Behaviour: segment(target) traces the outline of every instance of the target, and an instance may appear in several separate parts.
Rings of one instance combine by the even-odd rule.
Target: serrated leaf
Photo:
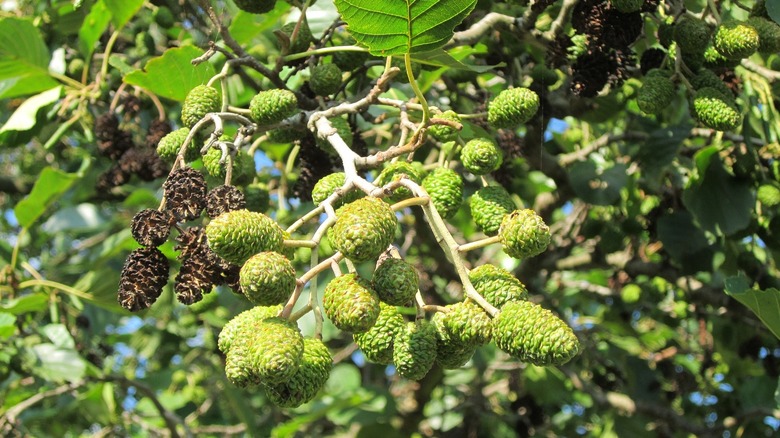
[[[0,99],[4,99],[14,97],[36,93],[53,87],[58,84],[49,76],[48,69],[50,54],[39,31],[30,21],[17,18],[1,18],[0,23]]]
[[[743,276],[737,276],[726,279],[725,284],[725,292],[750,309],[775,336],[780,340],[780,290],[772,288],[765,290],[760,290],[751,288],[748,280]]]
[[[193,46],[185,46],[166,50],[163,55],[150,60],[145,67],[144,71],[135,71],[124,77],[124,82],[133,85],[139,86],[159,96],[182,102],[190,90],[199,85],[205,84],[215,73],[212,65],[207,62],[195,66],[190,62],[205,52]]]
[[[60,170],[48,167],[42,171],[31,192],[28,196],[20,201],[14,208],[14,213],[19,223],[23,227],[28,227],[44,213],[46,209],[71,187],[74,182],[81,177],[77,174],[66,173]]]
[[[335,0],[335,4],[343,20],[347,23],[349,32],[359,44],[366,46],[373,55],[384,56],[426,52],[442,47],[453,35],[454,28],[463,21],[476,5],[476,0],[402,0],[387,1],[365,0]]]
[[[37,114],[39,110],[55,102],[59,99],[62,90],[62,86],[51,89],[29,98],[17,108],[5,124],[0,129],[0,134],[11,131],[26,131],[31,129],[35,126],[37,119]]]

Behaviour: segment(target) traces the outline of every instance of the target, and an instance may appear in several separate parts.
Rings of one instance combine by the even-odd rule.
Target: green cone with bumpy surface
[[[741,125],[742,117],[732,97],[724,94],[714,88],[709,87],[705,87],[696,91],[693,97],[693,114],[701,123],[710,128],[722,131],[734,130]]]
[[[473,219],[478,228],[483,231],[486,235],[492,236],[497,234],[500,226],[505,216],[515,210],[516,206],[509,193],[501,185],[482,187],[474,193],[469,199],[469,205]]]
[[[290,260],[280,253],[266,251],[254,255],[245,262],[240,271],[240,281],[241,289],[248,300],[255,305],[265,306],[285,303],[290,297],[296,285],[296,272]]]
[[[272,403],[279,407],[290,408],[297,407],[314,399],[318,393],[325,385],[329,377],[333,362],[330,352],[323,342],[317,339],[305,338],[302,359],[296,371],[290,378],[278,384],[265,386],[266,393]]]
[[[382,263],[374,272],[372,280],[373,287],[382,301],[388,304],[395,305],[408,305],[415,295],[418,290],[419,284],[419,276],[417,271],[414,266],[404,260],[393,258],[387,258]]]
[[[342,117],[329,118],[329,121],[340,137],[348,146],[352,146],[354,138],[351,127],[346,119]],[[333,147],[326,138],[322,138],[317,135],[316,142],[317,146],[326,151],[333,154],[336,153]]]
[[[374,363],[386,365],[391,364],[393,360],[393,341],[397,333],[405,327],[405,321],[402,315],[398,311],[396,307],[384,303],[380,303],[380,313],[373,327],[368,331],[361,333],[356,333],[352,336],[356,344],[361,350],[368,361]]]
[[[685,16],[674,25],[674,39],[677,43],[678,48],[684,53],[703,53],[708,44],[710,39],[711,31],[708,25],[703,20],[689,16]]]
[[[262,384],[276,384],[286,381],[292,377],[300,364],[303,352],[303,338],[296,323],[277,317],[271,317],[262,321],[256,332],[247,336],[250,340],[248,349],[250,356],[249,362],[251,369]],[[229,351],[228,356],[240,353],[235,345]]]
[[[489,315],[476,303],[467,299],[467,300],[454,304],[446,306],[447,311],[443,312],[440,318],[440,327],[437,327],[442,334],[439,336],[446,339],[455,339],[461,344],[471,344],[484,345],[490,341],[492,334],[492,321]]]
[[[404,176],[420,185],[424,176],[420,170],[415,167],[410,163],[405,161],[398,161],[387,164],[377,177],[374,183],[378,186],[383,186],[391,182],[400,180]],[[394,203],[410,197],[414,194],[406,187],[398,187],[393,192],[390,198]]]
[[[255,169],[255,163],[253,157],[241,151],[237,151],[231,159],[233,168],[231,182],[239,184],[244,180],[250,180],[254,177]],[[203,166],[210,176],[223,180],[225,179],[227,171],[228,161],[227,156],[224,163],[220,163],[222,156],[222,149],[213,147],[208,149],[202,158]]]
[[[639,11],[644,4],[644,0],[610,0],[610,4],[614,7],[619,11],[625,13],[629,13]]]
[[[329,231],[328,236],[334,248],[342,253],[351,260],[359,262],[375,259],[384,251],[393,240],[398,222],[395,214],[387,203],[372,197],[365,197],[340,207],[336,212],[336,221]]]
[[[159,142],[156,149],[157,154],[163,159],[168,162],[173,162],[178,154],[190,130],[189,128],[181,128],[165,135]],[[200,153],[199,147],[194,138],[189,144],[185,152],[185,161],[190,162],[196,160]]]
[[[469,279],[476,291],[486,299],[493,306],[499,308],[507,302],[525,300],[528,298],[528,292],[524,284],[508,271],[494,265],[486,264],[473,269],[469,273]]]
[[[658,114],[670,105],[675,95],[675,88],[674,84],[669,78],[656,76],[650,76],[645,78],[642,86],[637,92],[637,103],[640,109],[647,114]]]
[[[455,215],[460,208],[463,200],[463,188],[464,184],[460,175],[452,169],[441,167],[433,170],[422,180],[422,186],[429,195],[434,206],[442,218],[447,219]]]
[[[537,255],[545,251],[550,242],[551,238],[549,227],[544,223],[543,219],[532,210],[528,209],[524,209],[515,211],[506,216],[503,220],[498,234],[505,252],[512,257],[520,259],[532,257]]]
[[[492,172],[498,169],[502,163],[503,159],[503,153],[499,147],[493,142],[487,139],[473,139],[466,144],[461,151],[461,161],[465,169],[475,175],[484,175]]]
[[[344,172],[335,172],[320,179],[314,186],[312,190],[312,200],[317,206],[321,203],[344,185],[346,181],[346,176]],[[356,189],[352,189],[332,204],[335,209],[365,196],[362,191]]]
[[[417,323],[410,322],[395,336],[393,352],[393,362],[399,375],[412,380],[420,380],[426,375],[433,365],[436,358],[437,341],[436,336],[436,329],[432,323],[423,320]]]
[[[256,330],[256,325],[260,323],[263,319],[275,316],[282,310],[282,306],[269,306],[271,307],[256,306],[237,315],[225,324],[220,333],[218,339],[218,348],[224,354],[226,354],[236,339],[241,336],[241,333],[250,333]]]
[[[757,190],[757,199],[764,205],[768,207],[772,207],[780,205],[780,187],[774,184],[762,184]]]
[[[713,45],[716,50],[725,57],[729,59],[742,59],[747,57],[756,52],[759,47],[759,35],[755,28],[743,22],[737,22],[733,21],[720,24],[713,38]]]
[[[458,132],[456,129],[447,125],[435,124],[437,125],[432,125],[427,129],[427,133],[437,141],[444,142],[455,140],[457,138]],[[441,114],[434,116],[437,118],[460,123],[461,119],[455,111],[447,110]]]
[[[298,33],[295,39],[291,41],[289,53],[293,54],[306,51],[314,40],[308,23],[305,19],[299,28]],[[290,38],[292,38],[297,22],[291,22],[281,26],[281,31]]]
[[[363,66],[370,56],[369,52],[345,51],[340,51],[333,54],[333,63],[337,65],[342,71],[350,71],[362,66]],[[356,41],[350,36],[349,36],[337,44],[341,46],[355,45]]]
[[[277,0],[234,0],[234,2],[238,8],[244,11],[251,13],[258,14],[262,14],[270,11],[274,9]]]
[[[219,93],[215,88],[205,85],[199,85],[194,88],[188,93],[182,106],[182,111],[181,116],[182,122],[186,127],[191,128],[208,113],[220,111],[221,105]]]
[[[293,116],[297,112],[298,106],[297,98],[294,93],[288,90],[276,89],[262,91],[256,94],[249,103],[250,115],[253,121],[262,126],[276,124],[289,117]]]
[[[478,346],[475,342],[464,343],[460,338],[451,335],[448,329],[443,324],[446,314],[445,312],[436,312],[430,320],[436,329],[437,345],[436,362],[446,369],[452,369],[459,368],[466,364],[471,358],[475,352]]]
[[[320,64],[311,68],[309,84],[311,91],[320,96],[327,96],[336,93],[341,86],[342,76],[342,71],[334,64]]]
[[[759,35],[759,43],[758,52],[769,54],[780,52],[780,25],[770,20],[760,17],[751,17],[746,22],[746,24],[753,27]]]
[[[323,294],[323,309],[325,314],[338,329],[353,333],[364,333],[373,327],[380,313],[380,301],[370,282],[355,274],[351,273],[339,276],[329,282],[326,287]]]
[[[527,88],[513,88],[501,91],[489,104],[488,109],[488,121],[491,126],[495,128],[503,128],[514,129],[527,122],[535,115],[539,108],[540,104],[539,96],[533,91]]]
[[[508,303],[502,307],[500,312],[494,320],[493,336],[496,344],[499,348],[519,360],[539,366],[560,365],[567,362],[578,353],[579,343],[571,328],[563,321],[548,310],[534,303],[526,301]]]
[[[283,234],[282,230],[274,220],[264,214],[245,210],[237,210],[224,213],[211,221],[206,227],[206,234],[209,247],[218,255],[229,262],[241,266],[253,255],[265,251],[282,251]]]
[[[689,80],[694,89],[698,90],[705,87],[711,87],[716,89],[727,96],[732,96],[732,92],[724,82],[710,69],[701,69],[694,77]]]

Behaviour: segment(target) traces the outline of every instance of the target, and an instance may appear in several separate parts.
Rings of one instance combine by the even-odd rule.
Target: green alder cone
[[[544,222],[542,218],[536,214],[533,210],[527,209],[515,211],[506,216],[503,220],[498,234],[505,252],[512,257],[520,259],[532,257],[537,255],[545,251],[551,240],[551,236],[549,228]]]
[[[353,338],[356,344],[361,350],[368,361],[374,363],[385,365],[391,364],[393,360],[393,341],[398,332],[405,327],[405,320],[395,306],[389,305],[381,302],[379,315],[374,325],[366,332],[353,334]]]
[[[540,84],[546,87],[549,87],[557,83],[559,79],[558,75],[554,69],[549,68],[543,64],[536,64],[532,69],[530,75],[533,80],[535,84]]]
[[[272,143],[287,144],[305,138],[308,133],[305,130],[292,127],[286,127],[282,128],[278,128],[267,131],[268,141]]]
[[[453,170],[448,168],[441,167],[433,170],[424,178],[421,185],[429,195],[434,206],[442,218],[447,219],[453,217],[461,207],[463,200],[463,189],[464,185],[463,180],[459,174]]]
[[[739,64],[739,60],[733,60],[726,57],[716,50],[712,44],[709,44],[706,48],[701,58],[701,62],[695,65],[688,61],[684,55],[683,59],[692,70],[697,70],[701,67],[710,68],[733,68]]]
[[[398,305],[402,306],[407,305],[412,301],[419,287],[419,276],[417,271],[414,266],[404,260],[393,258],[387,258],[377,268],[373,274],[372,283],[374,289],[377,293],[381,301],[391,305]]]
[[[670,105],[675,95],[675,87],[673,82],[668,78],[656,76],[645,77],[642,87],[637,91],[637,103],[640,109],[647,114],[658,114]]]
[[[469,205],[473,219],[478,228],[484,233],[489,236],[496,235],[505,216],[515,210],[516,206],[509,193],[501,186],[495,185],[481,188],[474,193],[469,199]]]
[[[278,384],[265,386],[266,393],[272,403],[279,407],[294,408],[302,405],[314,399],[318,393],[325,385],[329,377],[333,364],[332,356],[323,342],[317,339],[309,338],[304,338],[303,356],[297,369],[289,379]]]
[[[331,124],[346,145],[351,147],[353,143],[354,137],[351,127],[346,119],[342,117],[334,117],[328,119]],[[326,138],[321,138],[317,135],[316,140],[317,146],[330,153],[335,154],[336,152]]]
[[[674,25],[674,39],[677,43],[678,48],[684,53],[703,53],[709,42],[711,34],[710,28],[703,20],[689,16],[685,16]]]
[[[461,161],[465,169],[475,175],[484,175],[492,172],[498,169],[503,161],[503,153],[499,147],[489,139],[472,139],[465,145],[461,151]]]
[[[780,189],[777,185],[771,184],[762,184],[757,190],[757,199],[764,205],[768,207],[774,207],[780,204]]]
[[[460,338],[451,335],[450,331],[444,326],[444,321],[446,316],[446,312],[436,312],[431,320],[436,330],[437,343],[436,362],[446,369],[455,369],[464,366],[471,358],[479,346],[474,342],[468,342],[464,343]]]
[[[257,14],[262,14],[270,11],[274,9],[277,0],[234,0],[234,2],[238,8],[246,12]]]
[[[705,87],[710,87],[714,88],[722,93],[726,96],[732,96],[732,92],[728,87],[712,70],[706,69],[701,69],[697,74],[697,75],[690,79],[690,84],[694,87],[695,91]]]
[[[472,269],[469,273],[469,279],[477,292],[481,295],[492,305],[497,308],[501,308],[505,303],[513,301],[520,301],[528,299],[528,291],[524,284],[508,271],[498,266],[488,264]]]
[[[253,121],[261,126],[273,125],[282,121],[287,118],[292,116],[297,112],[298,108],[297,98],[294,93],[288,90],[276,89],[261,91],[254,96],[250,102],[250,116]]]
[[[539,108],[540,104],[539,96],[533,91],[527,88],[514,88],[501,91],[489,104],[488,109],[488,123],[495,128],[501,128],[514,129],[527,122],[535,115]]]
[[[248,184],[244,190],[247,209],[250,211],[263,213],[269,209],[270,205],[270,195],[266,185],[261,183]]]
[[[266,306],[285,303],[291,297],[296,285],[296,271],[288,258],[277,252],[270,252],[266,251],[254,255],[247,260],[242,267],[239,274],[241,289],[248,300],[255,305]]]
[[[377,177],[374,183],[378,186],[383,186],[391,182],[400,180],[404,175],[415,183],[420,184],[424,177],[423,173],[417,168],[410,163],[405,161],[396,161],[387,164]],[[402,187],[397,187],[389,198],[392,202],[397,202],[412,197],[413,193],[408,188]]]
[[[527,301],[509,302],[502,307],[500,313],[494,318],[493,337],[496,345],[502,350],[519,360],[539,366],[561,365],[569,361],[578,353],[579,343],[571,328],[562,320],[549,311],[534,303]]]
[[[231,263],[241,266],[253,255],[265,251],[282,251],[283,241],[283,231],[275,221],[264,214],[245,210],[237,210],[224,213],[211,221],[206,227],[205,231],[209,247],[219,256]]]
[[[221,107],[219,92],[215,88],[205,85],[199,85],[194,88],[188,93],[182,106],[181,118],[183,123],[186,127],[191,128],[207,114],[213,112],[218,112]]]
[[[218,339],[218,348],[225,355],[232,346],[236,339],[240,338],[242,333],[250,333],[255,331],[257,325],[264,319],[278,315],[283,306],[269,306],[271,307],[256,306],[237,315],[225,324],[220,333]]]
[[[427,133],[436,140],[442,142],[452,141],[456,139],[458,134],[457,130],[447,125],[432,125],[427,128]],[[437,118],[460,123],[461,119],[455,111],[449,110],[435,116]]]
[[[323,309],[325,314],[338,329],[352,333],[361,333],[370,330],[377,320],[380,312],[380,301],[370,282],[356,274],[351,273],[339,276],[329,282],[326,287],[323,294]]]
[[[336,93],[341,86],[342,80],[342,72],[336,64],[320,64],[311,68],[309,84],[311,91],[320,96],[327,96]]]
[[[249,363],[252,371],[258,378],[259,382],[267,385],[272,384],[278,384],[288,380],[293,376],[301,362],[304,345],[303,338],[297,325],[285,319],[277,317],[272,317],[263,320],[255,333],[249,335],[250,342],[248,350],[250,357]],[[228,355],[239,353],[235,347],[230,350]]]
[[[722,131],[729,131],[738,128],[742,122],[742,117],[732,97],[724,94],[714,88],[709,87],[705,87],[696,91],[693,97],[693,113],[698,120],[704,125],[710,128]]]
[[[743,22],[737,22],[733,21],[721,24],[716,31],[713,40],[713,45],[716,50],[726,58],[736,60],[746,58],[757,51],[760,44],[759,39],[759,35],[755,28]]]
[[[476,303],[467,299],[467,300],[444,307],[449,311],[441,312],[439,332],[444,334],[439,336],[446,339],[455,339],[462,345],[470,344],[483,345],[490,342],[492,334],[492,321],[489,315]]]
[[[255,165],[254,158],[247,154],[239,151],[232,157],[232,163],[233,169],[231,182],[235,184],[241,184],[254,178],[255,170]],[[218,179],[223,180],[226,178],[228,162],[220,163],[222,156],[222,149],[213,147],[208,149],[206,153],[202,157],[203,166],[209,175]]]
[[[298,33],[295,39],[291,41],[289,53],[293,54],[296,53],[305,52],[309,47],[312,42],[315,42],[309,26],[307,20],[304,20],[299,28]],[[289,37],[291,38],[297,24],[296,22],[291,22],[281,26],[281,31]]]
[[[644,4],[644,0],[610,0],[610,4],[614,7],[619,11],[625,13],[629,13],[639,11]]]
[[[336,220],[333,226],[329,229],[328,236],[334,248],[339,251],[352,261],[361,262],[375,259],[384,251],[393,240],[396,230],[398,221],[395,214],[389,205],[381,200],[371,197],[365,197],[340,207],[336,212]]]
[[[159,142],[156,148],[157,154],[164,160],[170,163],[175,160],[184,142],[190,131],[190,128],[180,128],[165,135]],[[194,138],[190,143],[185,151],[185,161],[190,162],[196,160],[200,153],[200,148]]]
[[[324,201],[345,184],[346,180],[346,176],[344,172],[335,172],[320,179],[314,186],[312,190],[312,200],[317,206]],[[362,191],[356,189],[352,189],[332,204],[335,209],[341,206],[352,202],[365,196]]]
[[[350,71],[362,66],[367,62],[370,56],[369,52],[345,51],[341,51],[333,54],[333,63],[339,67],[343,71]],[[348,36],[336,45],[344,46],[355,45],[356,41],[350,36]]]
[[[433,324],[424,320],[417,322],[410,322],[395,336],[393,352],[393,362],[399,375],[411,380],[421,380],[432,367],[436,359],[437,342],[436,337],[436,330]]]
[[[758,34],[759,38],[759,43],[758,52],[769,54],[780,52],[780,25],[770,20],[760,17],[751,17],[746,22],[746,24],[754,28]]]

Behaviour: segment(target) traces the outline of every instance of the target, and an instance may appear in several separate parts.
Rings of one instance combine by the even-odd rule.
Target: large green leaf
[[[213,66],[206,62],[193,67],[192,59],[202,56],[203,51],[193,46],[184,46],[179,48],[168,49],[162,56],[150,60],[147,64],[144,71],[135,71],[124,77],[124,81],[129,84],[139,86],[159,96],[182,102],[190,90],[199,85],[204,84],[215,74]]]
[[[780,24],[780,2],[774,1],[766,1],[765,6],[768,14],[776,23]]]
[[[86,58],[90,57],[96,46],[98,40],[108,27],[112,17],[111,13],[106,5],[103,1],[98,1],[91,7],[90,12],[86,17],[79,31],[79,47]]]
[[[116,28],[122,28],[135,14],[143,5],[144,0],[103,0],[105,3],[112,16],[111,20]]]
[[[0,135],[6,132],[13,131],[26,131],[32,129],[36,123],[39,110],[55,102],[59,99],[63,87],[56,87],[43,92],[28,99],[17,108],[5,124],[0,129]]]
[[[749,280],[743,276],[736,276],[726,279],[725,284],[725,292],[747,307],[750,308],[778,339],[780,339],[780,290],[772,288],[765,290],[751,289]]]
[[[572,187],[579,197],[589,203],[599,205],[611,205],[620,199],[620,190],[628,183],[627,166],[621,163],[617,163],[608,168],[601,168],[592,160],[585,161],[578,162],[571,166],[569,175]]]
[[[699,153],[706,156],[696,157],[696,163],[699,170],[699,175],[683,193],[683,202],[692,213],[704,230],[723,233],[729,235],[745,228],[749,225],[755,202],[754,195],[749,181],[736,178],[727,172],[720,158],[709,150],[703,150]]]
[[[49,167],[43,170],[35,184],[30,194],[16,205],[14,209],[14,213],[19,223],[22,227],[28,227],[44,213],[46,209],[71,187],[74,182],[81,177],[77,174],[66,173],[60,170]]]
[[[32,294],[6,301],[0,303],[0,310],[15,315],[19,315],[24,313],[40,311],[46,309],[49,298],[46,294],[40,293]]]
[[[49,75],[48,69],[50,54],[40,34],[30,21],[16,18],[1,18],[0,23],[0,99],[8,98],[36,93],[54,87],[57,83]]]
[[[349,32],[360,44],[366,46],[372,54],[379,56],[397,55],[430,51],[443,46],[453,35],[454,28],[463,21],[475,6],[477,0],[399,0],[387,1],[365,0],[335,0],[335,4],[343,19],[347,23]]]

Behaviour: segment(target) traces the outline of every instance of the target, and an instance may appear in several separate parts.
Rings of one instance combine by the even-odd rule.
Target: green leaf
[[[725,279],[725,292],[750,309],[769,329],[780,340],[780,290],[771,288],[764,291],[751,288],[748,280],[743,276],[736,276]]]
[[[17,108],[5,124],[0,129],[0,135],[6,132],[13,131],[26,131],[31,129],[35,126],[37,119],[37,114],[39,110],[55,102],[59,99],[62,89],[61,85],[34,96],[28,99]]]
[[[387,1],[365,0],[335,0],[335,4],[348,26],[348,30],[358,43],[367,47],[373,55],[384,56],[426,52],[442,47],[453,35],[454,28],[463,21],[476,5],[476,0],[423,0]]]
[[[65,381],[72,382],[81,380],[86,370],[86,364],[76,351],[72,349],[58,347],[53,344],[45,343],[32,346],[32,351],[36,358],[36,362],[33,373],[45,379],[52,381]]]
[[[122,28],[136,13],[143,5],[144,0],[103,0],[105,3],[112,16],[111,20],[116,28]]]
[[[79,47],[86,60],[90,57],[95,48],[98,41],[107,28],[111,20],[112,16],[106,5],[103,1],[98,1],[91,7],[90,12],[85,18],[79,31]]]
[[[41,332],[57,347],[67,349],[75,349],[75,342],[73,338],[65,325],[61,324],[49,324],[41,328]]]
[[[50,59],[50,54],[37,28],[27,20],[16,18],[1,18],[0,23],[0,99],[4,99],[14,97],[36,93],[53,87],[58,84],[49,76],[48,67]]]
[[[745,228],[749,225],[755,202],[755,195],[752,190],[750,181],[736,178],[727,172],[723,164],[718,156],[704,150],[705,156],[696,158],[699,175],[683,193],[683,202],[692,213],[704,230],[729,235]]]
[[[774,1],[766,1],[765,6],[768,14],[771,19],[780,25],[780,2]]]
[[[162,56],[153,59],[148,62],[144,71],[135,71],[124,77],[124,82],[141,87],[159,96],[178,101],[184,101],[188,92],[195,87],[206,83],[215,73],[213,66],[206,62],[195,66],[191,64],[192,59],[202,55],[204,51],[192,46],[185,46],[166,50]]]
[[[650,132],[650,136],[645,140],[639,142],[640,146],[638,152],[634,155],[644,170],[651,172],[658,172],[673,162],[682,143],[690,134],[691,127],[687,125],[656,129]]]
[[[0,338],[7,338],[13,335],[16,331],[16,324],[17,318],[13,315],[9,313],[4,312],[0,312]]]
[[[621,163],[614,164],[612,167],[605,169],[599,168],[593,160],[578,162],[571,166],[570,173],[571,185],[578,196],[588,203],[599,205],[611,205],[620,199],[620,190],[628,183],[627,166]]]
[[[0,310],[15,315],[19,315],[24,313],[41,311],[46,309],[49,297],[45,294],[38,293],[24,296],[0,303]]]
[[[462,63],[462,62],[452,56],[446,51],[443,49],[439,48],[431,51],[416,53],[412,58],[412,60],[419,63],[452,69],[468,70],[479,73],[490,71],[497,67],[503,66],[505,64],[491,65],[487,66],[483,65],[475,65]]]
[[[659,240],[663,243],[665,249],[676,261],[681,261],[709,245],[704,232],[696,226],[690,213],[685,211],[677,211],[659,218],[657,227]]]
[[[14,209],[15,216],[22,227],[28,227],[34,223],[46,210],[55,201],[72,186],[73,183],[81,177],[77,174],[68,173],[49,167],[43,170],[35,184],[30,194],[16,205]]]

